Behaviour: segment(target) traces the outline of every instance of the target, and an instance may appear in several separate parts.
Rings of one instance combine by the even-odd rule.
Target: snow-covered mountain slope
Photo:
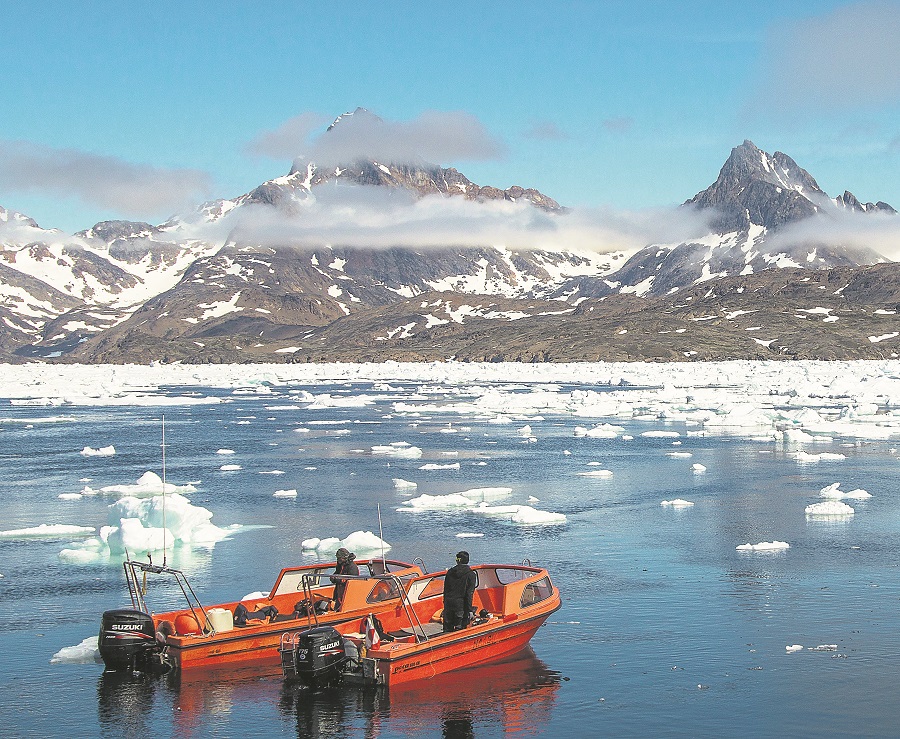
[[[88,361],[188,357],[193,361],[239,361],[243,352],[256,357],[284,350],[284,341],[322,334],[331,324],[363,325],[367,314],[387,315],[421,295],[442,294],[461,311],[467,296],[479,296],[473,315],[522,313],[524,318],[562,314],[591,299],[663,296],[730,276],[752,276],[774,268],[824,269],[877,263],[884,259],[868,249],[830,246],[790,235],[793,224],[850,212],[856,217],[889,217],[896,212],[885,203],[861,204],[849,191],[832,201],[809,174],[784,154],[768,155],[748,141],[733,150],[715,183],[682,206],[708,214],[716,227],[709,235],[688,243],[656,244],[637,250],[599,253],[553,242],[555,230],[571,213],[537,190],[522,187],[498,188],[476,185],[456,170],[425,163],[386,163],[358,158],[339,166],[320,167],[312,161],[297,160],[289,173],[271,180],[238,197],[213,201],[156,226],[142,222],[106,221],[73,235],[41,228],[28,216],[0,209],[0,352],[7,356],[64,356]],[[510,248],[491,240],[459,247],[441,229],[447,203],[476,208],[476,217],[488,216],[498,224],[509,218],[545,233],[547,248]],[[393,233],[404,233],[415,246],[391,243]],[[495,311],[484,296],[493,296],[505,306]],[[390,319],[377,331],[394,331]],[[505,301],[525,301],[520,309]]]

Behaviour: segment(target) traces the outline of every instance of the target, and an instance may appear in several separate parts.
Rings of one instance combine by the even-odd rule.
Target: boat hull
[[[527,647],[531,639],[548,617],[559,608],[558,604],[553,608],[531,616],[474,626],[464,630],[441,635],[419,644],[389,644],[382,648],[370,651],[366,659],[373,661],[368,666],[371,674],[366,676],[376,684],[395,686],[453,671],[480,666],[507,659]]]

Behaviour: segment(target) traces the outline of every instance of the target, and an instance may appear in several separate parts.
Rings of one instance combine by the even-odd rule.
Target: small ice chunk
[[[441,470],[460,470],[460,465],[457,461],[457,463],[448,464],[444,464],[428,463],[419,467],[419,469],[428,471]]]
[[[63,500],[80,500],[84,497],[82,493],[63,493],[58,495],[58,499]]]
[[[761,542],[757,544],[744,544],[736,547],[736,551],[774,551],[787,549],[791,547],[787,542],[779,541],[772,541],[770,542]]]
[[[654,430],[642,432],[639,436],[649,438],[677,438],[682,435],[676,431]]]
[[[790,653],[797,652],[803,650],[803,646],[798,644],[785,646],[786,652]]]
[[[236,453],[234,450],[222,448],[222,449],[217,449],[216,454],[223,455],[231,455]]]
[[[96,634],[86,638],[77,645],[73,646],[65,647],[56,652],[49,660],[50,664],[80,664],[103,663],[98,648],[98,640]]]
[[[455,534],[456,538],[477,538],[485,536],[483,533],[469,533],[463,532]]]
[[[665,500],[661,501],[660,505],[668,507],[681,508],[694,506],[693,502],[678,498],[671,500]]]
[[[688,458],[692,457],[692,453],[688,452],[683,452],[677,451],[679,452],[667,452],[665,456],[672,458]]]
[[[708,468],[702,464],[698,463],[694,463],[691,467],[694,474],[702,474],[706,472]]]
[[[604,469],[599,470],[592,470],[575,473],[581,476],[604,478],[612,477],[614,472]]]
[[[243,466],[236,464],[227,464],[223,465],[218,468],[222,471],[234,471],[241,470]]]
[[[829,500],[822,502],[812,504],[806,507],[805,512],[807,516],[832,517],[843,517],[855,515],[855,510],[850,506],[837,500]]]
[[[409,481],[399,478],[393,478],[392,483],[393,481],[394,488],[398,490],[405,489],[414,489],[418,487],[417,483]]]
[[[273,497],[280,498],[296,498],[298,495],[298,491],[295,489],[287,489],[285,490],[277,490],[273,493]]]
[[[116,453],[114,446],[111,445],[95,449],[89,446],[85,446],[81,451],[80,454],[84,456],[114,456]]]

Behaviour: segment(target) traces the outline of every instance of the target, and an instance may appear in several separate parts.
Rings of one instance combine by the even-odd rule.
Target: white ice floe
[[[391,545],[370,531],[364,531],[360,530],[352,533],[342,540],[336,537],[306,539],[301,542],[301,548],[305,551],[314,551],[320,554],[333,556],[337,549],[343,547],[355,553],[364,552],[379,552],[391,549]]]
[[[236,453],[234,450],[222,448],[222,449],[217,449],[216,454],[223,455],[232,455]]]
[[[481,488],[475,488],[463,491],[457,494],[465,497],[471,501],[478,502],[482,502],[490,500],[497,500],[512,495],[513,489],[509,487],[483,487]]]
[[[393,442],[387,445],[378,445],[370,447],[373,455],[385,455],[394,457],[415,459],[422,456],[422,449],[405,442]]]
[[[284,490],[277,490],[273,493],[273,497],[280,498],[296,498],[298,495],[298,491],[295,489],[286,489]]]
[[[666,452],[665,456],[672,458],[689,458],[693,456],[691,452]]]
[[[275,469],[277,470],[265,471],[261,471],[257,474],[277,475],[281,475],[285,474],[285,472],[281,470]]]
[[[114,446],[111,445],[102,447],[96,449],[89,446],[85,446],[80,453],[83,456],[114,456],[116,453]]]
[[[677,438],[681,436],[681,433],[676,431],[654,430],[641,432],[640,436],[647,438]]]
[[[751,551],[755,552],[764,551],[776,551],[790,548],[790,546],[787,542],[779,541],[773,541],[769,542],[762,542],[755,544],[743,544],[736,547],[736,551]]]
[[[166,482],[164,486],[161,478],[155,472],[147,471],[133,484],[112,485],[100,488],[101,493],[140,497],[154,496],[166,493],[189,493],[196,492],[196,487],[190,484],[178,485]]]
[[[833,438],[829,436],[814,435],[798,428],[787,429],[782,432],[784,441],[791,443],[809,443],[817,444],[833,443]]]
[[[227,464],[220,466],[219,471],[238,471],[242,469],[242,466],[237,464]]]
[[[432,471],[439,470],[460,470],[460,463],[456,463],[445,464],[429,463],[425,464],[419,467],[420,470]]]
[[[417,488],[418,484],[414,482],[409,481],[399,478],[393,478],[392,480],[394,488],[398,490],[412,490]]]
[[[504,519],[520,524],[554,524],[565,523],[567,519],[564,514],[537,510],[530,506],[514,504],[510,505],[491,505],[485,500],[492,497],[502,497],[508,494],[509,488],[481,488],[468,491],[443,495],[422,495],[405,502],[404,506],[395,510],[402,512],[451,511],[481,514]],[[479,502],[479,494],[483,499]]]
[[[459,493],[442,495],[432,495],[424,494],[412,499],[405,501],[405,507],[396,509],[399,511],[407,511],[411,510],[416,511],[437,510],[457,508],[469,508],[474,505],[473,500]]]
[[[596,438],[614,439],[624,432],[624,428],[606,423],[596,425],[590,429],[580,426],[576,426],[573,434],[575,437]]]
[[[708,468],[702,464],[698,463],[694,463],[691,467],[694,474],[702,474],[706,472]]]
[[[102,663],[102,659],[99,652],[98,645],[98,640],[96,635],[90,635],[77,645],[62,648],[53,655],[49,660],[50,664],[83,664]]]
[[[801,651],[805,648],[803,646],[798,644],[788,645],[785,648],[787,653],[791,653]]]
[[[805,512],[808,517],[848,517],[854,515],[855,511],[851,506],[836,500],[830,500],[812,504],[805,508]]]
[[[856,489],[846,492],[840,490],[840,482],[836,482],[821,489],[819,493],[821,497],[834,500],[850,499],[857,500],[867,500],[874,496],[862,489]]]
[[[678,498],[671,500],[665,500],[661,501],[660,505],[665,507],[682,508],[695,506],[693,502]]]
[[[425,413],[470,415],[502,422],[551,414],[612,421],[665,419],[699,426],[693,431],[784,439],[784,428],[817,437],[869,439],[889,439],[900,436],[900,377],[895,359],[881,361],[789,362],[754,361],[662,363],[553,363],[539,364],[428,362],[404,364],[393,362],[356,364],[336,363],[285,365],[179,365],[175,364],[106,366],[6,365],[0,394],[16,405],[108,404],[153,405],[221,402],[222,398],[172,397],[172,388],[212,387],[270,394],[288,386],[321,384],[331,382],[410,382],[466,389],[456,398],[423,393],[393,403],[395,413],[413,416]],[[307,403],[316,403],[316,396],[306,393],[296,399]],[[322,397],[319,403],[336,405],[347,395],[333,402]],[[358,394],[352,402],[365,403]],[[602,392],[593,386],[607,386]]]
[[[456,538],[479,538],[485,535],[482,533],[472,533],[463,532],[455,534]]]
[[[37,526],[25,528],[0,531],[0,539],[22,539],[45,538],[57,538],[87,536],[96,534],[96,527],[61,524],[49,524],[43,523]]]
[[[828,452],[816,454],[799,451],[791,455],[799,464],[814,464],[823,461],[838,461],[846,459],[846,455],[838,453],[830,453]]]
[[[78,500],[82,500],[85,496],[81,493],[63,493],[56,496],[61,500],[67,500],[71,501]]]
[[[514,523],[524,525],[549,525],[564,524],[568,521],[564,514],[538,510],[526,505],[514,506],[489,506],[484,503],[472,510],[477,513],[507,519]]]
[[[577,475],[581,476],[603,478],[608,478],[613,476],[613,472],[609,470],[605,469],[601,469],[595,470],[584,471],[576,473]]]

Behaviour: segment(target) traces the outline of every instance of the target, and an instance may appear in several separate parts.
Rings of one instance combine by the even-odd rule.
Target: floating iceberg
[[[736,551],[774,551],[787,549],[791,547],[787,542],[779,541],[772,541],[770,542],[761,542],[757,544],[744,544],[736,547]]]
[[[671,500],[665,500],[661,501],[660,505],[665,507],[682,508],[695,506],[693,502],[678,498]]]
[[[807,506],[805,510],[806,515],[810,517],[846,517],[854,515],[855,511],[851,506],[836,500],[830,500],[825,502],[815,503]]]
[[[100,493],[115,494],[137,497],[157,496],[166,493],[187,493],[196,492],[196,487],[190,484],[177,485],[167,482],[164,486],[161,478],[155,472],[147,471],[133,484],[112,485],[100,488]]]
[[[114,456],[116,452],[114,446],[108,446],[95,449],[89,446],[85,446],[80,453],[83,456]]]
[[[352,533],[342,540],[335,537],[331,537],[323,539],[317,538],[306,539],[301,542],[301,548],[305,551],[313,551],[331,557],[337,549],[343,547],[355,553],[364,552],[370,553],[391,550],[391,545],[370,531],[364,531],[360,530]]]

